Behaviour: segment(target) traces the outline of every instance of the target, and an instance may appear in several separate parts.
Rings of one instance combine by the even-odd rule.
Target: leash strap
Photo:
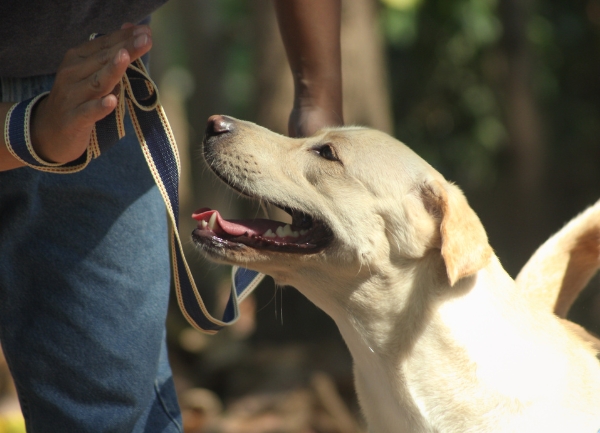
[[[37,103],[50,92],[45,92],[34,97],[13,105],[9,110],[6,117],[4,136],[6,145],[9,152],[18,160],[26,165],[41,171],[57,173],[72,173],[82,170],[92,159],[100,155],[96,148],[88,147],[86,151],[81,157],[74,161],[64,164],[47,162],[37,155],[33,148],[31,141],[30,126],[31,114],[36,103]]]
[[[65,164],[47,163],[36,154],[31,144],[30,129],[31,112],[36,103],[49,92],[42,94],[14,105],[8,112],[5,125],[5,142],[11,154],[26,165],[39,170],[56,173],[74,173],[86,167],[88,163],[114,144],[125,135],[124,120],[126,103],[134,128],[150,170],[164,200],[171,223],[170,237],[171,257],[175,289],[180,308],[184,316],[193,327],[206,333],[213,334],[236,321],[239,316],[239,303],[252,292],[265,276],[258,272],[234,266],[232,270],[232,286],[229,300],[221,320],[214,318],[207,310],[185,259],[178,228],[179,214],[179,194],[178,190],[180,171],[179,155],[172,131],[159,99],[156,85],[150,78],[142,61],[138,59],[129,66],[120,84],[117,108],[108,116],[96,123],[89,145],[85,153],[75,161]]]

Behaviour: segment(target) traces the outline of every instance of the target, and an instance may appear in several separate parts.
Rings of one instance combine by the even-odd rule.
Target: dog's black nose
[[[234,120],[226,116],[220,115],[214,115],[209,117],[205,133],[207,137],[219,135],[226,133],[233,132],[234,128]]]

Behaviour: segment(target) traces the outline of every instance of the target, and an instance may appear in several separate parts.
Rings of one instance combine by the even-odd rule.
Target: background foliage
[[[509,273],[515,276],[535,248],[568,220],[600,197],[600,0],[343,0],[345,120],[390,131],[462,188],[487,229],[491,243]],[[291,82],[269,0],[217,0],[171,0],[154,18],[155,43],[152,66],[164,96],[173,100],[167,111],[171,120],[180,125],[176,133],[189,163],[185,187],[189,190],[182,214],[204,205],[222,209],[227,217],[256,212],[256,207],[231,196],[205,171],[198,150],[207,116],[218,112],[257,122],[284,134],[291,95]],[[189,386],[207,386],[222,396],[241,395],[258,387],[285,386],[306,382],[310,372],[319,369],[330,373],[351,408],[353,403],[349,357],[332,322],[292,289],[277,289],[268,282],[257,291],[247,314],[253,318],[245,330],[228,332],[208,339],[191,332],[174,307],[169,322],[173,363]],[[189,256],[198,279],[204,282],[206,295],[218,305],[218,287],[226,284],[226,270],[203,262],[190,247]],[[596,279],[580,300],[572,316],[599,332],[600,301]],[[289,364],[272,366],[279,374],[256,368],[257,358],[284,359]],[[245,387],[233,389],[233,377]]]
[[[404,142],[463,189],[487,229],[492,247],[513,277],[538,246],[573,216],[600,198],[600,0],[343,0],[342,31],[345,121],[386,130]],[[292,288],[277,288],[268,280],[243,305],[242,321],[210,338],[191,329],[172,302],[167,327],[171,361],[186,421],[185,432],[291,432],[353,433],[362,431],[352,384],[351,359],[333,322]],[[181,214],[182,239],[195,227],[192,219],[184,217],[200,206],[218,208],[226,218],[257,214],[257,206],[236,197],[207,172],[199,151],[207,117],[217,112],[256,122],[284,134],[292,96],[292,83],[270,0],[171,0],[153,16],[154,46],[151,57],[151,71],[161,90],[162,100],[176,135],[182,157]],[[228,269],[204,262],[189,242],[187,256],[205,299],[218,315],[228,286]],[[0,362],[0,433],[25,431],[6,365]],[[572,311],[572,318],[600,334],[600,281],[595,278]],[[213,430],[204,429],[213,421]]]

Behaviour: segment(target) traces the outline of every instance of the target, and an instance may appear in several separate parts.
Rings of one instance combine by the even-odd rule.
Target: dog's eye
[[[321,144],[314,147],[313,150],[316,153],[320,156],[328,160],[333,161],[339,161],[339,159],[336,154],[334,150],[330,144]]]

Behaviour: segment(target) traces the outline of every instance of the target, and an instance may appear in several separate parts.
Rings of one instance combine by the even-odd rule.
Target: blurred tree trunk
[[[533,0],[500,0],[499,5],[499,16],[502,21],[504,35],[500,48],[503,67],[498,84],[508,133],[509,158],[510,164],[506,169],[497,194],[483,199],[487,203],[482,207],[494,210],[497,227],[491,224],[489,228],[501,234],[496,240],[499,250],[510,251],[510,255],[502,257],[505,267],[511,274],[515,275],[531,254],[547,237],[550,230],[543,216],[547,212],[548,202],[545,196],[545,172],[547,160],[547,151],[541,114],[536,104],[533,83],[534,54],[527,38],[527,26],[533,11]],[[520,245],[515,248],[515,241]]]
[[[529,199],[540,194],[543,181],[546,158],[541,120],[535,101],[535,97],[533,89],[533,54],[527,38],[527,25],[531,15],[533,5],[531,0],[501,0],[499,7],[504,29],[504,36],[503,47],[507,62],[507,74],[505,82],[505,113],[511,147],[515,157],[515,179],[523,196]]]
[[[346,123],[372,127],[388,132],[392,131],[391,113],[386,69],[382,39],[377,28],[377,2],[373,0],[342,1],[342,59],[344,102],[344,116]],[[257,51],[256,64],[257,90],[255,122],[280,133],[287,133],[287,123],[293,100],[293,84],[283,45],[280,38],[272,2],[268,0],[257,0],[252,3]]]

